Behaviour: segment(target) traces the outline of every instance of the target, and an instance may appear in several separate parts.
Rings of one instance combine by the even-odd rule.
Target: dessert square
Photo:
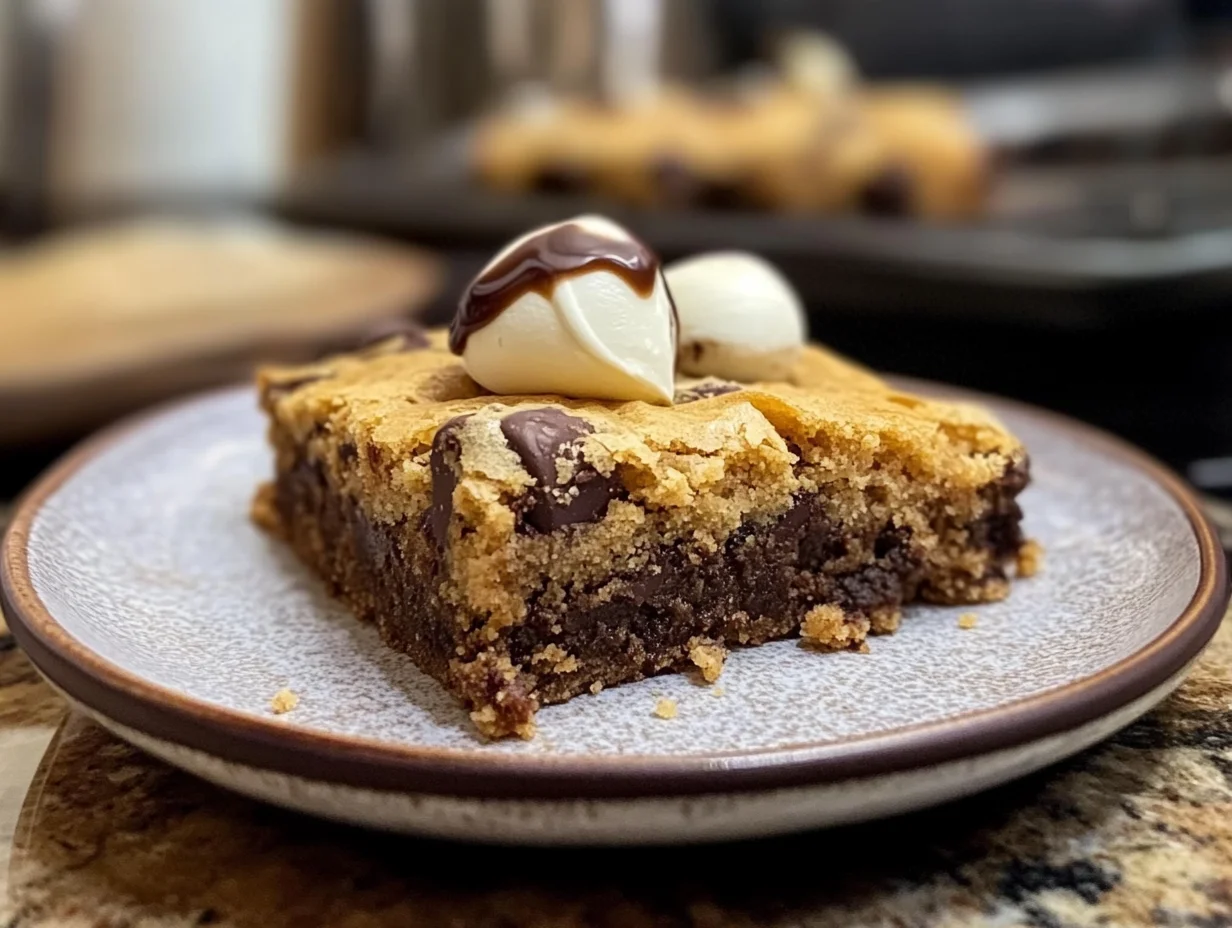
[[[477,728],[487,737],[532,736],[537,708],[662,672],[691,670],[713,682],[729,649],[795,636],[816,650],[862,649],[868,635],[893,632],[910,601],[969,604],[1004,598],[1010,589],[1006,571],[1024,546],[1016,497],[1028,481],[1028,456],[1018,440],[981,407],[908,395],[819,346],[804,346],[777,380],[739,382],[715,376],[686,377],[675,371],[672,403],[528,393],[494,393],[479,384],[439,330],[424,338],[401,336],[308,366],[268,368],[258,378],[275,459],[274,479],[258,492],[253,515],[285,541],[361,619],[376,623],[383,638],[468,705]],[[690,327],[681,291],[677,326]]]
[[[979,214],[987,198],[990,172],[988,151],[957,98],[937,88],[922,86],[847,86],[839,92],[812,92],[780,79],[718,95],[670,86],[634,103],[598,102],[572,97],[535,99],[530,105],[495,111],[480,121],[472,143],[471,160],[476,179],[492,189],[511,192],[590,194],[644,206],[711,209],[758,208],[784,211],[839,212],[952,220]]]

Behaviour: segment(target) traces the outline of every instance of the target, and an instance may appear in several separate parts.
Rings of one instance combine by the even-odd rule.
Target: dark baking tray
[[[1193,60],[1138,63],[968,84],[955,90],[1000,161],[987,214],[980,222],[958,226],[856,217],[785,216],[746,211],[646,211],[586,198],[555,196],[498,196],[477,187],[467,177],[468,128],[453,129],[399,159],[354,154],[323,166],[290,185],[276,207],[292,218],[373,229],[450,249],[489,250],[531,226],[585,211],[601,210],[628,224],[668,258],[715,248],[744,248],[762,253],[785,269],[812,307],[827,314],[901,313],[907,299],[914,313],[1004,319],[1071,328],[1113,325],[1165,305],[1171,311],[1212,309],[1232,294],[1232,121],[1226,91],[1230,72],[1217,62]]]
[[[941,225],[909,220],[782,215],[745,211],[651,211],[579,196],[498,196],[469,184],[460,158],[452,174],[355,154],[302,177],[277,200],[275,210],[288,219],[375,231],[450,250],[490,251],[529,227],[584,212],[601,211],[628,225],[668,259],[710,249],[741,248],[759,252],[782,267],[800,289],[806,302],[830,313],[901,312],[906,300],[915,312],[965,317],[1014,319],[1067,328],[1105,326],[1166,305],[1169,311],[1212,309],[1232,296],[1232,158],[1066,168],[1012,167],[1004,171],[995,185],[991,210],[985,221],[963,225]]]

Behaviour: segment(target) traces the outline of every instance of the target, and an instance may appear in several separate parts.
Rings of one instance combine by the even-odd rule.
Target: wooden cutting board
[[[171,220],[149,219],[70,232],[0,255],[0,444],[10,445],[62,438],[149,403],[188,391],[249,377],[254,366],[265,361],[303,361],[354,343],[367,328],[394,316],[415,316],[438,291],[444,274],[436,258],[418,250],[353,236],[297,231],[256,220]]]

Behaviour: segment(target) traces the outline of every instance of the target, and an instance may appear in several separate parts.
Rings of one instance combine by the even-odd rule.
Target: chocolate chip
[[[357,459],[358,454],[356,445],[350,441],[342,441],[338,447],[338,457],[341,462],[351,462]]]
[[[737,209],[748,204],[749,196],[746,185],[738,181],[709,179],[704,184],[696,199],[697,206],[707,209],[720,210],[728,210]]]
[[[890,217],[901,217],[910,213],[912,205],[914,189],[914,181],[910,174],[900,166],[894,165],[882,170],[864,187],[860,194],[860,204],[864,212],[871,215]]]
[[[968,541],[971,546],[987,548],[996,560],[1000,561],[1015,556],[1024,542],[1024,537],[1020,523],[1022,513],[1018,504],[1011,501],[998,501],[994,511],[976,520],[968,526]]]
[[[716,209],[728,209],[740,206],[745,200],[743,185],[737,182],[704,177],[691,168],[688,164],[676,156],[666,155],[655,160],[651,168],[654,186],[661,200],[668,205],[679,207],[693,206]]]
[[[972,546],[988,548],[996,560],[1005,560],[1015,555],[1025,540],[1020,523],[1022,512],[1016,498],[1030,481],[1029,460],[1025,458],[1011,463],[1000,478],[983,488],[981,494],[988,504],[985,514],[968,526],[969,542]]]
[[[584,420],[552,408],[541,408],[513,413],[501,421],[502,433],[537,485],[528,495],[523,516],[524,523],[541,532],[551,532],[570,524],[598,521],[604,515],[616,489],[615,479],[602,475],[581,456],[580,440],[594,429]],[[559,484],[557,478],[557,460],[562,458],[574,462],[573,474],[565,484]]]
[[[651,168],[654,185],[659,197],[667,204],[677,206],[692,205],[696,200],[702,181],[689,166],[679,159],[671,156],[665,156],[656,160]]]
[[[453,511],[453,495],[459,479],[459,461],[461,450],[459,433],[468,416],[458,416],[449,420],[440,427],[433,440],[429,461],[432,480],[432,500],[428,515],[428,526],[434,540],[439,548],[444,548],[448,539],[448,530]]]
[[[532,184],[535,191],[548,194],[578,194],[584,192],[589,184],[586,172],[577,166],[562,164],[544,166],[535,177]]]
[[[657,593],[668,578],[670,572],[661,565],[647,565],[644,571],[635,576],[629,583],[626,595],[636,603],[644,603]]]
[[[567,453],[570,446],[594,430],[586,420],[569,415],[555,408],[541,408],[512,413],[501,420],[502,432],[510,446],[519,456],[527,470],[539,484],[555,485],[557,476],[556,459]]]
[[[674,404],[678,405],[728,394],[738,392],[742,389],[740,385],[726,381],[709,381],[678,390],[674,397]]]
[[[803,531],[804,527],[814,516],[814,501],[801,498],[795,500],[790,508],[779,518],[774,530],[774,534],[788,538],[800,535]]]
[[[396,339],[397,350],[410,351],[427,349],[430,345],[425,329],[413,320],[398,317],[378,321],[365,329],[357,343],[356,347],[360,349],[370,347]]]
[[[1010,496],[1015,496],[1027,487],[1030,481],[1030,462],[1028,456],[1020,460],[1011,462],[1007,467],[1001,480],[1001,484],[1006,494]]]
[[[879,559],[886,558],[894,552],[908,544],[912,533],[909,528],[895,526],[891,523],[887,523],[878,534],[874,542],[874,557]]]

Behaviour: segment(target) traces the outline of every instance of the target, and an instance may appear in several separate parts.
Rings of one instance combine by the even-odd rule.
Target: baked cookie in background
[[[776,73],[731,81],[717,89],[667,84],[651,97],[612,101],[544,96],[492,113],[479,124],[473,146],[473,170],[480,183],[498,191],[587,194],[642,207],[691,208],[744,208],[786,211],[904,215],[943,220],[978,215],[986,194],[988,170],[986,148],[953,95],[941,88],[923,85],[869,86],[860,83],[851,64],[833,44],[812,36],[784,42]]]
[[[924,85],[902,85],[861,91],[859,108],[861,116],[882,146],[887,159],[900,167],[912,181],[916,208],[921,215],[940,218],[959,218],[978,214],[987,196],[990,177],[989,153],[955,97],[937,88]]]

